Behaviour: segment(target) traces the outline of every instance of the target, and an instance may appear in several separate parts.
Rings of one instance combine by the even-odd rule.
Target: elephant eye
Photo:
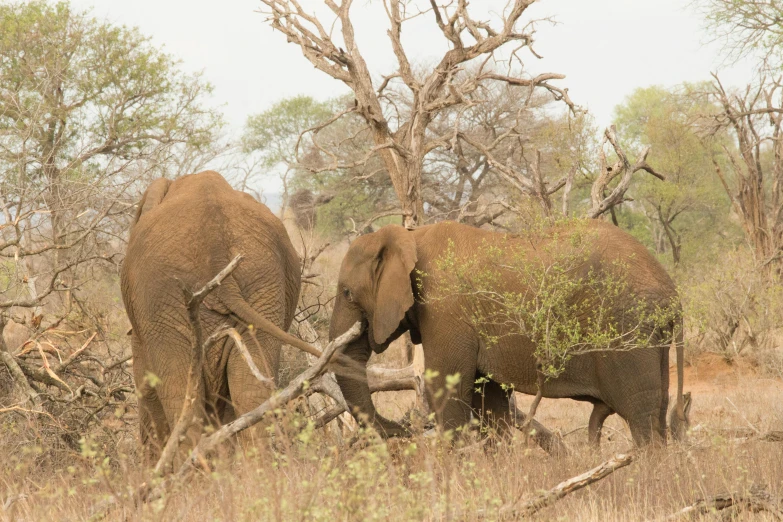
[[[344,296],[349,302],[353,302],[353,300],[351,292],[349,288],[345,287],[344,286],[343,293]]]

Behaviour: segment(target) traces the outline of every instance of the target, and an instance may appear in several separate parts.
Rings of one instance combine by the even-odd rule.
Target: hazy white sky
[[[566,78],[560,84],[568,87],[574,102],[588,108],[601,126],[611,122],[612,109],[637,87],[655,84],[670,85],[709,78],[710,71],[720,70],[725,83],[745,83],[751,69],[743,64],[731,68],[721,67],[720,49],[701,28],[701,18],[690,6],[690,0],[541,0],[529,10],[535,17],[554,16],[560,24],[554,26],[540,25],[535,47],[544,60],[531,59],[526,63],[533,72],[551,71],[565,74]],[[261,6],[259,0],[136,0],[132,2],[113,0],[72,0],[73,5],[84,8],[92,7],[95,15],[121,24],[137,26],[168,52],[182,59],[186,70],[203,70],[207,79],[215,86],[214,102],[222,106],[230,124],[238,131],[248,115],[261,111],[279,99],[301,93],[323,98],[345,92],[346,88],[315,69],[304,59],[296,46],[289,44],[265,22],[265,16],[256,12]],[[385,16],[381,0],[356,0],[353,7],[359,44],[376,74],[391,72],[394,58],[387,44]],[[409,54],[414,61],[426,62],[439,55],[445,44],[429,16],[417,21],[403,37]],[[471,8],[490,10],[506,3],[494,0],[473,0]],[[299,0],[308,9],[321,10],[323,0]]]

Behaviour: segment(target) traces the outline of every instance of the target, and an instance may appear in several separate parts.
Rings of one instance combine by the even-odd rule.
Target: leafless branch
[[[748,493],[736,493],[722,494],[699,500],[693,504],[659,520],[674,520],[697,517],[718,511],[730,509],[736,513],[745,510],[753,513],[768,512],[775,520],[783,520],[783,509],[781,500],[773,497],[764,486],[753,486]]]
[[[178,450],[180,439],[191,424],[193,419],[200,388],[204,386],[202,375],[202,369],[204,358],[204,347],[200,316],[200,307],[204,299],[227,277],[234,271],[243,256],[237,255],[217,275],[198,291],[192,292],[183,286],[183,293],[187,307],[191,330],[192,339],[191,346],[191,363],[189,368],[182,408],[175,424],[172,429],[154,469],[157,474],[169,469]]]
[[[517,502],[505,505],[497,510],[481,510],[476,514],[481,518],[497,516],[519,518],[528,517],[553,504],[567,495],[581,489],[606,477],[615,471],[631,464],[634,459],[634,454],[617,454],[611,459],[584,473],[564,481],[551,489],[540,493],[531,499],[521,503]]]
[[[449,149],[448,135],[433,138],[429,128],[438,116],[446,111],[474,106],[483,102],[474,96],[486,83],[504,84],[516,88],[528,88],[528,100],[534,91],[548,92],[555,101],[562,102],[573,111],[577,110],[566,90],[550,83],[565,77],[554,73],[546,73],[530,78],[499,74],[489,70],[495,53],[508,44],[517,45],[514,55],[522,48],[532,49],[534,23],[521,24],[521,19],[533,2],[529,0],[513,0],[497,25],[473,18],[465,1],[452,2],[444,6],[430,1],[430,9],[408,15],[409,4],[400,0],[384,0],[383,6],[390,25],[387,36],[396,61],[396,70],[384,75],[378,89],[374,88],[369,68],[355,38],[353,22],[350,15],[351,0],[329,0],[325,3],[335,17],[331,25],[304,10],[299,0],[262,0],[264,11],[273,28],[286,36],[287,40],[299,47],[304,57],[320,70],[347,85],[354,92],[355,106],[347,111],[357,113],[364,121],[372,142],[363,157],[350,162],[339,162],[336,154],[314,140],[314,148],[332,159],[328,164],[312,168],[318,171],[352,168],[364,165],[373,157],[378,156],[391,181],[402,211],[404,225],[411,229],[425,221],[422,188],[423,164],[427,155],[437,148]],[[404,22],[430,11],[433,13],[438,32],[448,41],[449,48],[435,65],[420,73],[414,71],[402,41]],[[339,119],[343,112],[311,132],[315,133]],[[391,88],[392,79],[399,79],[400,92]],[[478,58],[476,71],[467,71],[468,65]],[[504,170],[504,174],[519,185],[519,180]],[[397,105],[396,99],[405,99],[404,108]],[[327,25],[334,27],[334,31],[326,30]]]
[[[617,142],[614,125],[605,130],[601,153],[601,170],[592,187],[591,192],[592,207],[586,213],[586,217],[593,219],[597,218],[624,200],[625,194],[629,188],[632,177],[638,171],[643,170],[664,181],[665,177],[653,169],[645,160],[650,152],[650,147],[645,148],[641,153],[635,163],[631,165],[625,153]],[[610,143],[619,159],[615,164],[607,167],[603,147],[606,142]],[[620,181],[607,197],[605,192],[610,182],[617,177],[621,177]]]
[[[253,360],[252,356],[244,343],[240,334],[233,328],[226,330],[225,335],[230,336],[236,347],[242,355],[255,378],[264,385],[272,390],[276,388],[273,380],[261,373]],[[265,369],[267,375],[272,375],[272,371],[262,353],[261,354],[264,363]]]

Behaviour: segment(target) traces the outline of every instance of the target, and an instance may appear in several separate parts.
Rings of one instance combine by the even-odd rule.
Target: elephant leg
[[[665,444],[665,415],[662,410],[668,398],[668,389],[663,387],[669,381],[663,382],[661,368],[662,362],[660,349],[650,347],[621,352],[602,359],[601,379],[605,384],[600,390],[601,400],[610,408],[627,422],[635,445],[644,446],[651,443]]]
[[[445,430],[460,430],[470,422],[473,402],[473,393],[475,384],[476,362],[474,358],[469,357],[447,360],[428,360],[425,352],[425,362],[427,369],[436,372],[427,385],[427,396],[431,411],[435,412],[438,423]]]
[[[134,381],[136,385],[138,397],[140,440],[144,457],[151,463],[155,463],[158,459],[163,446],[168,437],[170,430],[163,407],[160,401],[156,390],[148,375],[148,368],[145,357],[146,351],[142,349],[142,343],[134,330],[131,337],[133,360]]]
[[[256,408],[268,399],[274,390],[270,385],[262,382],[256,378],[242,354],[236,347],[232,346],[226,365],[226,372],[229,394],[234,415],[238,417]],[[245,332],[243,339],[255,365],[264,376],[275,382],[279,363],[280,341],[258,332],[257,343],[250,333]],[[255,428],[242,435],[241,439],[252,439],[256,437],[262,437],[271,423],[263,422]]]
[[[607,417],[613,414],[614,412],[611,408],[604,403],[599,401],[594,403],[592,412],[590,416],[588,427],[588,440],[590,445],[596,448],[600,447],[600,442],[602,427]]]
[[[176,373],[166,372],[159,376],[161,381],[155,388],[168,427],[173,429],[180,417],[185,399],[188,367],[183,364],[184,370]],[[179,445],[179,455],[183,456],[198,443],[206,418],[203,380],[199,377],[195,391],[193,417]],[[161,444],[165,444],[168,437],[168,430]],[[179,462],[175,458],[175,465]]]
[[[155,389],[145,382],[140,388],[139,399],[139,409],[140,437],[143,450],[146,459],[148,459],[150,464],[154,464],[159,457],[163,446],[168,437],[170,430],[162,405],[158,399]]]
[[[157,451],[164,447],[183,410],[192,356],[191,340],[172,327],[167,317],[162,317],[159,322],[146,325],[148,334],[143,344],[137,339],[133,339],[134,377],[139,393],[141,411],[145,412],[140,415],[141,427],[146,433],[141,436],[145,440],[150,440],[149,436],[154,432],[157,438]],[[203,373],[199,372],[195,387],[194,416],[179,445],[179,455],[183,456],[199,441],[205,416],[205,395]],[[155,426],[152,430],[148,426]]]
[[[371,353],[366,333],[356,340],[346,346],[342,355],[333,366],[336,378],[351,413],[360,425],[365,426],[370,425],[384,437],[405,436],[409,432],[399,423],[385,418],[376,411],[369,388],[366,372],[366,367]]]
[[[475,386],[473,391],[472,404],[473,410],[481,420],[481,427],[495,433],[501,438],[511,433],[510,429],[513,425],[513,421],[510,410],[510,391],[504,390],[500,384],[494,381],[490,380],[488,382]]]
[[[208,421],[212,427],[217,428],[221,425],[226,424],[234,419],[233,412],[230,402],[230,395],[228,387],[227,369],[228,361],[232,346],[231,341],[225,340],[222,345],[208,353],[205,361],[206,407]]]

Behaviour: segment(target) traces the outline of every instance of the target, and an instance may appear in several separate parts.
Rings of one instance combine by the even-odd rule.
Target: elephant
[[[495,426],[510,425],[508,385],[528,395],[538,392],[538,373],[535,346],[529,337],[492,326],[498,342],[489,348],[483,335],[465,316],[466,296],[455,296],[439,300],[430,298],[439,283],[449,277],[448,269],[437,261],[450,251],[456,259],[480,258],[498,246],[512,246],[525,255],[507,262],[540,262],[553,247],[567,252],[570,247],[569,227],[578,226],[593,239],[587,243],[585,255],[573,272],[573,277],[584,277],[588,270],[611,270],[620,263],[627,263],[627,286],[611,305],[612,313],[618,317],[637,300],[650,308],[668,306],[673,313],[665,325],[657,326],[647,333],[654,342],[629,350],[598,349],[574,356],[565,363],[564,373],[543,383],[541,396],[591,402],[594,406],[589,425],[589,440],[597,444],[605,417],[617,413],[628,423],[635,445],[666,442],[669,377],[669,349],[676,345],[677,369],[677,401],[670,418],[672,436],[681,437],[687,424],[683,401],[683,362],[682,317],[675,285],[662,266],[642,244],[616,226],[599,220],[575,220],[543,228],[541,233],[530,237],[489,231],[447,221],[410,230],[394,224],[354,239],[341,264],[329,336],[334,339],[359,319],[365,325],[364,334],[346,348],[345,355],[365,368],[371,352],[382,353],[392,341],[408,330],[414,343],[422,343],[426,368],[433,377],[427,397],[438,424],[448,430],[467,425],[482,403],[485,420]],[[376,413],[366,380],[346,374],[337,376],[341,391],[358,421],[371,425],[385,436],[404,436],[407,428]],[[463,377],[450,398],[438,392],[447,386],[447,376],[458,373]],[[503,288],[524,292],[524,283],[512,276],[502,280]],[[480,397],[474,388],[474,379],[490,377]]]
[[[121,290],[126,311],[132,327],[130,331],[133,360],[133,374],[139,398],[141,442],[148,450],[165,442],[182,408],[191,357],[191,327],[182,287],[196,291],[218,274],[237,255],[243,256],[235,269],[203,302],[198,313],[205,337],[223,325],[235,327],[241,334],[255,364],[272,379],[276,379],[282,340],[298,346],[302,342],[285,332],[291,324],[300,293],[300,262],[282,223],[268,208],[245,193],[234,190],[218,172],[207,171],[181,177],[173,181],[163,178],[153,181],[144,194],[132,223],[126,255],[121,268]],[[202,379],[198,389],[196,419],[186,433],[187,444],[195,444],[205,423],[216,424],[247,412],[269,397],[270,389],[254,377],[239,351],[230,339],[226,338],[209,348],[205,356]]]

